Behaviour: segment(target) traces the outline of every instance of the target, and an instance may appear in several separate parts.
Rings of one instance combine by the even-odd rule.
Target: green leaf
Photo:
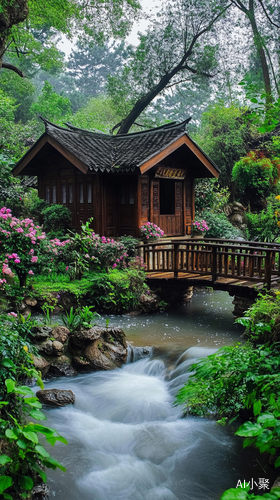
[[[42,446],[39,445],[35,446],[35,449],[37,452],[38,453],[42,456],[44,457],[48,457],[50,456],[48,452],[42,447]]]
[[[276,460],[274,466],[275,464],[275,468],[279,467],[280,465],[280,458],[279,456]]]
[[[11,429],[6,429],[5,433],[6,437],[8,437],[10,439],[14,440],[18,439],[20,433],[19,429],[15,428]]]
[[[255,416],[259,415],[261,411],[262,404],[260,400],[256,401],[255,401],[253,405],[253,411]]]
[[[44,388],[44,384],[41,378],[41,377],[38,376],[37,379],[37,383],[39,387],[43,390]]]
[[[247,490],[248,492],[247,486],[245,489],[233,488],[226,490],[221,497],[221,499],[219,500],[247,500]]]
[[[13,362],[8,358],[4,358],[2,362],[1,363],[2,366],[9,368],[11,368],[15,366]]]
[[[28,476],[20,476],[19,479],[19,485],[20,485],[22,489],[26,490],[30,490],[32,489],[34,484],[32,479]]]
[[[249,100],[253,103],[258,103],[258,100],[256,98],[252,98]]]
[[[1,494],[13,484],[13,481],[11,477],[9,476],[0,476],[0,494]]]
[[[45,416],[41,411],[37,409],[34,409],[30,411],[29,415],[33,418],[37,420],[46,420],[46,417]]]
[[[257,418],[257,422],[258,424],[262,424],[263,427],[274,427],[277,421],[276,420],[273,414],[267,413],[263,413]]]
[[[38,437],[36,433],[35,432],[27,431],[23,431],[23,434],[25,438],[32,442],[37,444],[38,442]]]
[[[254,423],[256,424],[249,422],[244,422],[246,423],[242,424],[236,432],[235,434],[239,436],[245,437],[249,437],[258,436],[262,430],[262,428],[260,424]]]
[[[6,381],[5,379],[5,384],[7,388],[7,393],[9,393],[13,392],[13,391],[15,387],[15,382],[11,379],[7,379]]]
[[[26,398],[25,397],[24,402],[30,406],[31,406],[35,408],[39,408],[39,410],[42,406],[38,399],[39,398],[33,397],[31,398]]]
[[[66,471],[66,468],[60,464],[61,463],[51,457],[45,458],[47,459],[42,460],[42,463],[48,467],[54,469],[58,468],[64,472]]]
[[[12,462],[12,460],[9,456],[5,455],[1,455],[0,458],[0,464],[1,466],[9,462]]]
[[[12,496],[9,494],[4,492],[3,497],[5,500],[14,500]]]
[[[14,392],[18,394],[25,395],[30,395],[34,397],[34,393],[33,392],[29,387],[25,386],[18,386],[20,387],[15,387]]]
[[[31,465],[32,469],[36,471],[40,476],[44,482],[47,482],[47,476],[45,472],[41,470],[37,463]]]
[[[28,441],[24,441],[23,439],[19,439],[17,442],[18,447],[22,449],[26,449],[28,445]]]

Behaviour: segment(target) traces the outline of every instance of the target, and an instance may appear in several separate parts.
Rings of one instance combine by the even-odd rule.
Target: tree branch
[[[266,16],[270,23],[279,29],[280,29],[280,26],[273,22],[266,10],[264,5],[262,1],[263,0],[258,0],[261,5],[264,12]]]
[[[188,64],[184,64],[181,68],[182,69],[186,69],[195,74],[199,73],[203,75],[204,76],[211,78],[215,76],[216,75],[212,75],[204,72],[199,72],[199,71],[195,69],[190,67]]]
[[[190,81],[190,79],[186,78],[188,79],[183,79],[169,85],[164,88],[167,89],[172,87],[178,84],[188,81]]]
[[[24,78],[25,76],[25,74],[20,69],[13,65],[8,63],[2,62],[2,68],[7,69],[13,71],[19,75],[20,77]]]

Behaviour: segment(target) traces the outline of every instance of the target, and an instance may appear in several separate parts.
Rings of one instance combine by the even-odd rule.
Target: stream
[[[242,450],[242,440],[234,437],[230,429],[218,425],[213,421],[192,417],[182,418],[182,408],[173,406],[176,393],[189,376],[187,369],[197,358],[206,356],[222,346],[240,341],[241,327],[234,324],[232,298],[225,292],[198,291],[191,302],[171,312],[134,317],[126,316],[109,316],[111,325],[121,326],[132,344],[129,348],[128,361],[122,368],[113,371],[82,374],[72,378],[57,378],[45,383],[45,388],[71,389],[76,395],[75,405],[55,409],[43,408],[47,418],[46,425],[53,427],[69,441],[67,446],[57,442],[54,448],[45,445],[49,452],[67,468],[67,472],[47,470],[51,490],[51,498],[62,500],[217,500],[225,489],[236,486],[238,480],[247,480],[265,477],[263,470],[257,465],[253,450]]]

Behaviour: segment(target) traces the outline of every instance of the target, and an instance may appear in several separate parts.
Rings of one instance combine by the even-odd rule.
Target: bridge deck
[[[172,241],[139,245],[138,250],[147,268],[147,280],[168,280],[184,282],[198,286],[211,286],[216,289],[228,290],[233,292],[241,288],[257,292],[265,286],[267,290],[280,284],[280,244],[217,239],[203,240]]]

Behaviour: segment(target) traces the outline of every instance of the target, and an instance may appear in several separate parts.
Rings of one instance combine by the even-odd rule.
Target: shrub
[[[12,216],[11,210],[4,207],[0,210],[0,234],[1,238],[0,247],[0,257],[2,261],[2,272],[5,277],[10,275],[14,272],[18,277],[20,282],[20,286],[25,286],[26,280],[28,274],[33,275],[35,271],[39,269],[41,255],[40,251],[42,242],[46,236],[39,226],[35,226],[32,219],[25,219],[21,220]]]
[[[267,208],[258,213],[253,213],[249,211],[246,215],[249,238],[253,240],[257,240],[267,242],[272,242],[280,237],[280,196],[276,196],[272,195],[267,200]]]
[[[150,222],[147,222],[147,223],[141,226],[140,229],[140,234],[144,241],[148,242],[158,239],[164,235],[164,231],[160,229],[157,225]]]
[[[204,212],[204,216],[207,222],[209,229],[207,233],[207,238],[221,238],[234,239],[239,238],[244,236],[242,232],[231,224],[224,213],[215,213],[212,211],[208,210]]]
[[[70,210],[65,206],[56,204],[54,205],[48,206],[42,210],[43,226],[44,230],[48,233],[50,237],[61,237],[65,235],[71,224],[72,218]]]
[[[0,407],[1,411],[0,426],[1,453],[0,463],[1,467],[0,480],[0,497],[7,500],[18,500],[24,498],[30,498],[30,493],[34,485],[41,479],[46,482],[46,475],[43,467],[59,468],[65,470],[58,461],[50,457],[49,453],[39,444],[38,433],[43,434],[48,442],[53,445],[57,440],[66,443],[65,439],[57,434],[55,430],[37,423],[28,422],[27,418],[38,420],[45,420],[45,416],[41,411],[42,406],[30,387],[19,385],[22,380],[28,378],[35,378],[42,389],[43,384],[39,373],[35,370],[32,360],[32,347],[17,330],[15,321],[12,325],[9,320],[14,317],[0,316],[0,333],[1,337],[0,354],[0,392],[1,396]]]
[[[239,191],[239,195],[247,202],[255,203],[256,201],[264,199],[271,194],[271,191],[275,190],[275,187],[279,179],[280,165],[280,158],[275,157],[271,159],[267,158],[262,151],[251,151],[244,157],[234,165],[232,172],[232,178],[236,185]]]

